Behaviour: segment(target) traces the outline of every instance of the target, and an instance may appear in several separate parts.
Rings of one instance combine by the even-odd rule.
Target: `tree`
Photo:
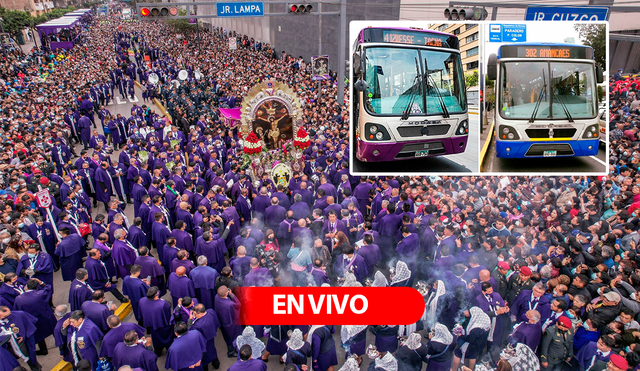
[[[607,69],[606,62],[606,29],[604,24],[577,24],[573,27],[579,34],[579,36],[584,45],[591,46],[594,50],[594,57],[596,64],[603,68],[605,70]]]
[[[479,81],[479,75],[477,70],[475,70],[471,73],[469,73],[465,75],[465,80],[466,88],[467,90],[472,87],[477,86]]]
[[[5,8],[0,7],[0,17],[2,17],[2,24],[5,31],[10,34],[14,37],[16,37],[22,29],[29,27],[31,24],[31,17],[29,13],[24,11],[9,10]]]
[[[187,33],[196,29],[195,24],[191,24],[188,19],[166,19],[166,23],[174,28],[177,32],[182,33]],[[182,16],[187,15],[186,10],[180,8],[178,15]]]

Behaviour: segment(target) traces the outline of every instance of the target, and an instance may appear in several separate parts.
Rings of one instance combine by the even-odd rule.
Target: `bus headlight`
[[[467,135],[469,131],[469,127],[468,122],[467,120],[462,120],[464,121],[461,121],[456,130],[455,134],[458,135]]]
[[[371,123],[365,123],[364,133],[367,133],[365,139],[372,141],[380,141],[391,140],[390,134],[388,132],[386,128],[382,125]]]
[[[502,140],[519,140],[520,138],[515,128],[509,126],[503,125],[501,125],[498,130],[499,139]]]
[[[582,136],[583,139],[591,139],[596,138],[599,136],[598,129],[599,131],[599,126],[598,124],[594,124],[586,127]]]

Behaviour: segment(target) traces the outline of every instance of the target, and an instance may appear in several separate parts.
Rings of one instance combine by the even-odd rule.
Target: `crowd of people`
[[[0,370],[42,369],[37,357],[48,354],[46,339],[53,335],[59,355],[77,370],[159,370],[158,357],[166,353],[165,370],[202,370],[220,367],[219,355],[238,359],[228,370],[266,371],[267,365],[291,371],[359,370],[369,358],[369,370],[484,370],[555,370],[623,371],[640,369],[640,304],[637,244],[640,207],[638,132],[638,80],[617,75],[610,80],[611,124],[610,168],[607,177],[473,176],[354,177],[348,170],[348,107],[334,99],[337,89],[347,88],[335,79],[323,81],[320,93],[305,60],[276,52],[270,45],[220,29],[178,38],[174,29],[161,22],[122,22],[115,16],[98,18],[89,24],[81,44],[68,51],[34,51],[26,55],[5,49],[0,67],[1,176],[0,207],[3,226],[0,232]],[[237,322],[240,305],[233,289],[252,286],[328,286],[416,287],[426,299],[423,317],[414,325],[328,326],[242,326]],[[223,123],[218,108],[238,106],[251,86],[270,78],[289,84],[304,103],[304,126],[312,139],[304,171],[296,172],[287,187],[274,184],[267,174],[252,174],[243,166],[242,137]],[[111,100],[135,96],[135,80],[140,84],[144,101],[132,107],[130,116],[112,115],[106,107]],[[57,303],[52,296],[55,276],[71,283],[68,299]],[[111,296],[122,303],[132,302],[134,322],[121,321]],[[34,194],[47,188],[54,204],[41,208]],[[238,50],[228,51],[228,36],[238,36]],[[167,109],[165,117],[150,99],[158,98]],[[215,349],[219,329],[227,349]],[[181,69],[189,72],[188,79],[178,79]],[[338,348],[344,348],[345,359],[338,359]],[[374,343],[367,343],[367,333],[373,333]],[[148,81],[153,72],[159,82]]]

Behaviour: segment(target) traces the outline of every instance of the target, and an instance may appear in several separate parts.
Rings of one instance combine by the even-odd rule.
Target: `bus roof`
[[[455,35],[434,30],[427,29],[423,29],[404,27],[368,27],[361,30],[358,35],[358,42],[364,42],[364,34],[365,30],[370,29],[377,29],[396,30],[409,31],[422,32],[436,34],[446,36],[455,36]]]

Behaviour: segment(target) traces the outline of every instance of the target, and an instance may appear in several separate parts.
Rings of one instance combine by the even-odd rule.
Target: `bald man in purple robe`
[[[178,299],[187,296],[191,297],[195,297],[195,288],[192,281],[186,274],[186,267],[178,267],[175,272],[171,273],[168,280],[168,288],[171,293],[172,300],[174,309],[178,303]]]
[[[115,349],[118,344],[122,343],[126,333],[133,331],[137,333],[138,337],[143,338],[145,334],[145,329],[137,324],[129,322],[121,322],[120,318],[116,315],[112,315],[107,318],[107,324],[110,329],[106,334],[103,339],[99,355],[100,358],[107,357],[112,360],[114,356]]]
[[[224,339],[228,349],[227,354],[230,357],[236,357],[237,353],[233,345],[233,341],[242,333],[242,327],[239,323],[240,302],[227,286],[222,285],[218,288],[215,300],[215,310],[221,325]]]
[[[157,360],[158,356],[151,350],[146,347],[147,346],[146,342],[142,344],[139,343],[140,334],[134,330],[130,330],[123,335],[123,340],[114,347],[112,362],[115,370],[119,369],[123,366],[128,366],[134,369],[141,369],[145,371],[158,371]]]

